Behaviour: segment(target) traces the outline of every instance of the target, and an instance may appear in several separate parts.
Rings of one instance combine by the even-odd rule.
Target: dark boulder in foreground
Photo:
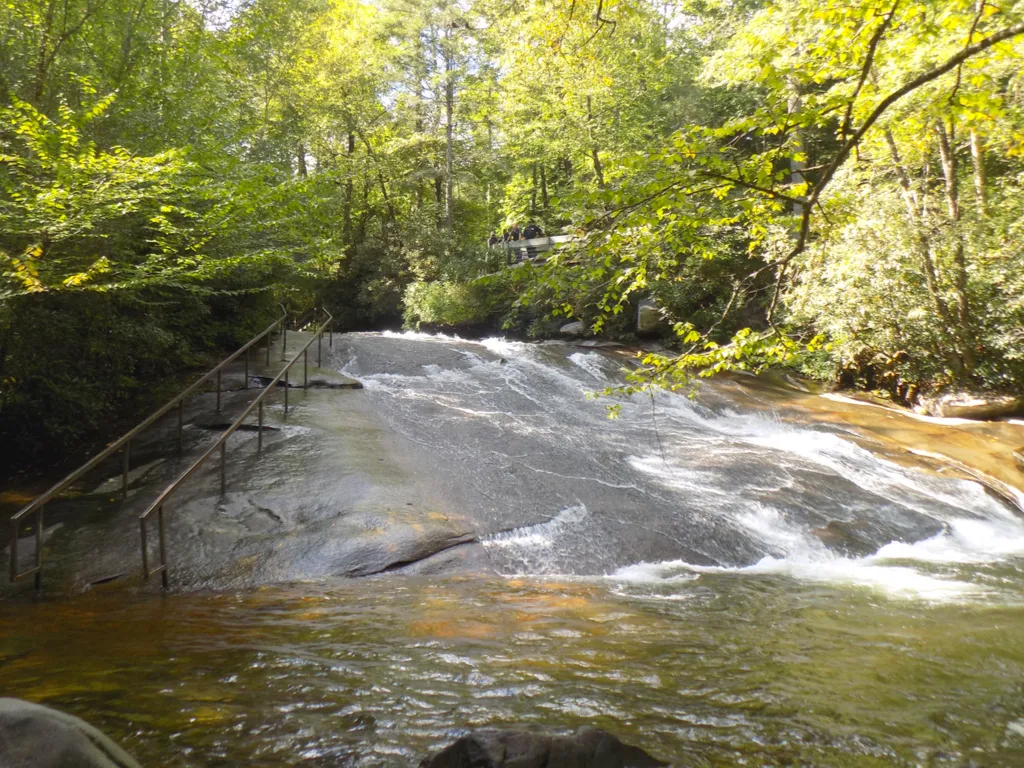
[[[638,748],[624,744],[615,737],[599,729],[584,727],[569,735],[555,735],[541,731],[519,730],[480,730],[462,737],[433,756],[421,762],[420,768],[646,768],[665,765]]]
[[[43,706],[11,698],[0,698],[0,765],[4,768],[140,768],[138,763],[100,731],[77,717]]]

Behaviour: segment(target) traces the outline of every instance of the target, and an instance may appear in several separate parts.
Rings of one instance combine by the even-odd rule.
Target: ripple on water
[[[614,593],[615,581],[488,581],[374,580],[354,584],[304,585],[230,596],[172,595],[162,599],[86,596],[84,606],[50,602],[31,606],[0,606],[0,688],[86,716],[122,741],[144,764],[175,765],[294,760],[304,754],[374,765],[407,765],[463,729],[518,721],[571,728],[592,722],[667,759],[838,764],[866,755],[913,763],[948,756],[1010,766],[1024,759],[1024,614],[1018,606],[992,604],[936,604],[910,602],[822,583],[756,579],[730,572],[702,572],[699,579],[677,582],[675,589],[692,594],[691,600],[649,602]]]

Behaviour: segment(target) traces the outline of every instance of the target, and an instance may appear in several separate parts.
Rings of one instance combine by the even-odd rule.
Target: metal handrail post
[[[159,546],[161,565],[161,579],[163,588],[167,589],[169,585],[166,545],[166,533],[165,518],[162,504],[158,509],[159,541]]]
[[[24,571],[19,571],[18,534],[20,519],[12,518],[10,522],[11,526],[11,537],[9,570],[10,580],[14,582],[21,578],[30,574],[34,574],[34,588],[39,591],[41,584],[43,529],[43,519],[45,504],[41,504],[33,510],[36,515],[36,524],[35,528],[36,548],[35,565]]]
[[[290,389],[289,381],[290,363],[285,369],[285,380],[284,397],[284,409],[286,416],[288,412],[289,402],[289,387]]]
[[[122,498],[126,498],[128,486],[128,479],[130,460],[131,441],[130,440],[125,443],[123,450],[122,465]]]
[[[304,375],[304,383],[303,388],[308,390],[308,348],[303,351]]]
[[[37,516],[36,533],[36,568],[34,578],[34,589],[38,591],[41,587],[42,552],[43,542],[44,512],[45,505],[40,505]]]
[[[221,496],[225,495],[226,491],[226,440],[220,444],[220,474]]]
[[[286,324],[283,328],[282,354],[281,360],[283,361],[286,360],[287,340],[287,328]]]
[[[243,388],[248,391],[250,384],[249,370],[250,362],[250,350],[248,347],[246,351],[244,367],[244,383]]]
[[[179,400],[177,412],[177,450],[179,454],[183,452],[183,431],[184,409],[184,399]]]
[[[18,528],[17,521],[11,520],[11,526],[12,530],[10,550],[9,577],[12,582],[16,580],[18,575]]]
[[[139,517],[142,549],[143,571],[144,577],[147,581],[151,574],[149,566],[149,560],[148,537],[146,522],[146,517]]]
[[[317,344],[318,348],[317,355],[317,366],[320,367],[322,366],[322,330],[317,337]]]
[[[258,454],[262,449],[264,418],[264,408],[262,400],[260,399],[258,409],[258,444],[257,448]]]

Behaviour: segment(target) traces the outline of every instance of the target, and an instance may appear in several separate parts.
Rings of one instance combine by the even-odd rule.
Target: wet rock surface
[[[322,362],[338,382],[357,381],[365,387],[290,389],[286,415],[283,392],[268,393],[261,451],[254,419],[228,441],[224,494],[217,455],[190,477],[164,505],[172,589],[219,589],[390,573],[431,576],[456,573],[611,575],[636,567],[745,568],[765,560],[803,563],[867,557],[891,542],[908,544],[947,534],[963,521],[1003,520],[1010,514],[1004,502],[970,480],[914,471],[877,456],[842,424],[783,423],[772,408],[734,410],[742,398],[724,382],[706,385],[698,403],[666,392],[624,401],[621,419],[607,419],[606,403],[586,396],[621,381],[622,357],[557,341],[535,344],[387,333],[338,336]],[[47,507],[46,588],[73,592],[109,581],[137,584],[142,569],[138,515],[265,389],[224,392],[220,413],[211,408],[188,415],[182,456],[174,454],[174,422],[154,442],[134,448],[127,500],[121,501],[117,463],[108,468],[113,478],[88,486],[101,492]],[[34,552],[30,529],[21,538],[23,566]],[[156,520],[148,524],[152,557],[156,549]]]
[[[136,761],[102,732],[77,717],[43,706],[12,698],[0,698],[0,765],[4,768],[140,768]]]
[[[641,749],[624,744],[614,736],[596,728],[584,727],[568,735],[558,735],[532,730],[507,730],[489,729],[477,731],[462,737],[438,753],[420,762],[420,768],[652,768],[666,764],[653,758]]]
[[[245,588],[263,584],[366,575],[405,568],[476,539],[475,528],[422,479],[433,467],[410,459],[410,449],[385,431],[358,381],[327,368],[310,372],[310,388],[291,391],[287,415],[280,392],[266,398],[262,451],[257,451],[256,415],[228,440],[225,494],[220,493],[220,458],[213,455],[165,504],[170,582],[173,589]],[[46,514],[44,584],[49,592],[75,592],[113,581],[138,585],[141,575],[141,551],[138,517],[170,482],[180,475],[263,390],[258,388],[227,390],[227,385],[243,383],[227,376],[219,413],[209,395],[186,412],[183,454],[176,455],[176,418],[160,426],[134,449],[126,499],[122,499],[119,461],[108,463],[106,480],[90,479],[89,491],[48,505]],[[20,541],[20,561],[25,568],[35,556],[35,539],[28,525]],[[157,523],[155,515],[148,525],[153,562],[156,556]],[[339,367],[344,361],[324,347],[324,364]],[[13,586],[4,583],[0,588],[11,593],[32,588],[30,580]],[[303,333],[289,333],[289,345],[304,343]],[[275,363],[281,354],[277,346],[271,355]]]

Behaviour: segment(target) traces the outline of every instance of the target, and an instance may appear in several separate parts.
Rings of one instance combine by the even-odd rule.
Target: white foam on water
[[[696,425],[714,434],[730,438],[736,442],[774,451],[801,459],[804,465],[815,465],[839,476],[868,491],[924,514],[936,516],[935,501],[952,509],[1012,519],[1014,514],[1004,505],[991,497],[980,483],[968,480],[948,478],[937,479],[890,462],[832,432],[789,425],[777,419],[755,414],[741,414],[730,411],[713,414],[676,396],[660,407],[663,413]],[[632,461],[635,468],[658,476],[661,481],[671,483],[668,472],[654,471],[655,463],[642,459]]]
[[[736,521],[748,531],[754,533],[757,538],[768,545],[774,550],[789,554],[801,554],[808,557],[828,557],[828,550],[817,537],[810,536],[807,531],[789,523],[781,512],[771,506],[756,502],[751,507],[735,515]]]
[[[881,547],[875,554],[857,558],[844,557],[828,550],[814,537],[789,524],[774,510],[766,507],[759,511],[740,515],[738,519],[771,544],[788,550],[789,554],[781,557],[764,557],[755,564],[739,567],[693,565],[682,560],[638,564],[619,569],[609,576],[611,580],[656,586],[687,581],[689,574],[730,573],[760,576],[786,576],[801,581],[873,588],[892,597],[942,602],[989,596],[993,591],[987,586],[930,572],[927,567],[957,564],[986,564],[1024,557],[1024,523],[1017,521],[965,519],[951,521],[948,530],[928,539],[913,543],[893,542]]]
[[[514,357],[531,356],[537,345],[528,343],[509,340],[501,337],[489,337],[476,342],[490,351],[503,357]]]
[[[563,509],[547,522],[519,528],[485,537],[481,539],[482,546],[508,549],[525,550],[546,549],[551,548],[560,535],[565,529],[582,521],[590,514],[584,505],[580,504]]]
[[[602,366],[605,358],[598,354],[594,353],[589,353],[577,352],[570,355],[568,359],[577,366],[595,378],[601,381],[607,381],[608,377]]]
[[[394,331],[386,330],[378,333],[385,338],[390,338],[430,342],[451,343],[451,342],[472,343],[456,335],[449,335],[441,333],[425,333],[417,331],[408,330],[404,331]]]
[[[909,567],[873,564],[872,558],[850,559],[837,557],[825,560],[807,560],[799,558],[764,558],[756,564],[740,570],[747,573],[765,575],[784,575],[803,581],[845,584],[876,589],[894,597],[917,598],[929,601],[943,602],[987,594],[988,588],[960,580],[931,575]]]
[[[687,582],[696,581],[699,577],[695,567],[681,561],[670,561],[659,563],[641,563],[621,568],[606,578],[619,582],[629,582],[637,584],[660,583],[658,584]]]
[[[1024,557],[1024,524],[1019,521],[995,520],[961,519],[947,522],[948,530],[928,539],[912,543],[893,542],[882,547],[870,558],[877,561],[896,560],[915,560],[921,562],[975,564],[999,562],[1011,558]]]
[[[959,580],[931,575],[909,567],[871,564],[870,559],[850,559],[838,557],[824,559],[786,558],[766,557],[757,563],[746,567],[704,566],[690,564],[680,560],[657,563],[642,563],[617,570],[606,578],[612,581],[627,581],[634,585],[644,583],[653,587],[687,581],[686,572],[693,574],[729,573],[757,576],[786,576],[800,581],[872,588],[894,598],[919,599],[931,602],[948,602],[984,596],[991,591],[986,587]]]

